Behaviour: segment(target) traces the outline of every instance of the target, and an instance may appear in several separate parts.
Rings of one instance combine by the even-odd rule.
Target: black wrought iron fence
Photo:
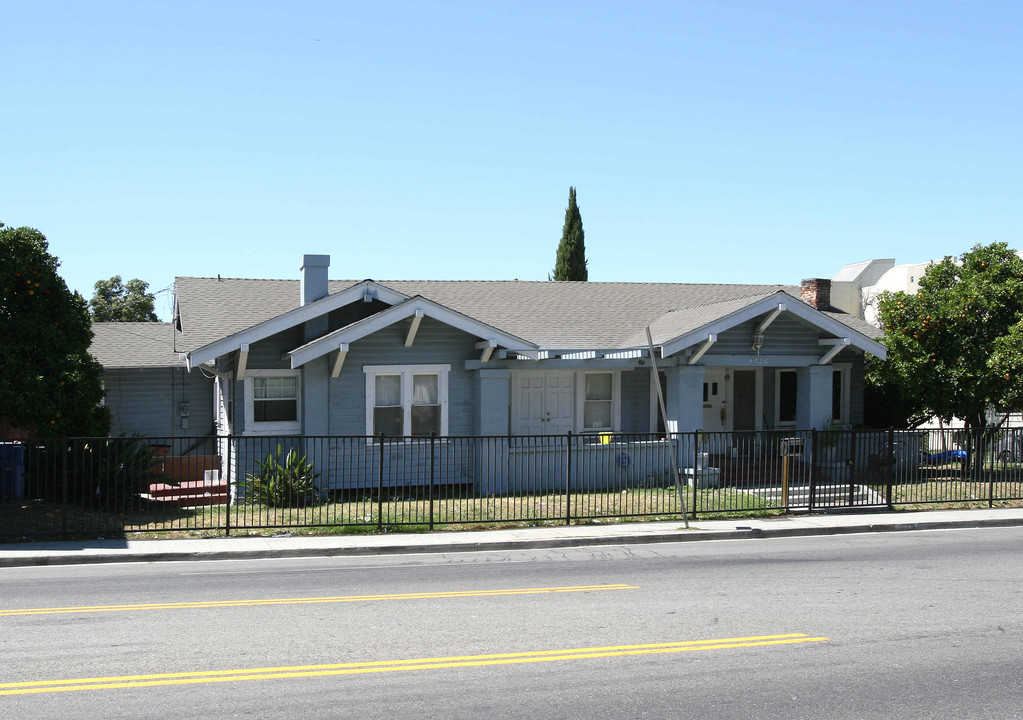
[[[1023,428],[972,430],[884,430],[764,431],[737,433],[612,434],[476,437],[178,437],[67,438],[0,443],[0,538],[6,541],[37,538],[116,536],[135,533],[230,534],[265,530],[347,532],[565,523],[623,518],[681,518],[683,510],[695,516],[764,514],[800,510],[938,505],[985,506],[1023,500]]]

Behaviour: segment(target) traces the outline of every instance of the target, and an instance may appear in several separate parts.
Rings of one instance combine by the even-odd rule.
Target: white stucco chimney
[[[303,254],[301,270],[301,305],[305,305],[328,295],[328,270],[330,262],[330,255]]]

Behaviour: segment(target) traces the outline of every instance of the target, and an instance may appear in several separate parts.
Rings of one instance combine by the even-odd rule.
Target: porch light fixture
[[[764,333],[754,333],[753,339],[752,348],[757,354],[759,356],[765,337]]]

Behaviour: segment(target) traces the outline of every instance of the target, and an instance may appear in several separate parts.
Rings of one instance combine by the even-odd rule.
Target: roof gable
[[[761,324],[766,330],[776,313],[789,313],[805,323],[841,341],[842,346],[849,345],[884,359],[886,355],[886,348],[874,339],[835,319],[836,313],[823,313],[782,290],[745,304],[740,301],[721,303],[712,308],[685,309],[679,312],[681,317],[664,323],[670,329],[684,328],[687,324],[694,325],[697,319],[704,320],[703,324],[693,327],[670,339],[661,342],[662,355],[669,356],[702,342],[714,342],[717,335],[752,319],[773,314]],[[830,350],[822,354],[822,365],[831,359],[834,353]],[[820,341],[829,346],[834,345],[829,338]],[[710,317],[715,310],[719,315],[715,318]]]
[[[769,311],[779,303],[829,337],[849,337],[856,348],[884,357],[884,347],[874,340],[879,331],[842,313],[816,310],[798,299],[798,287],[779,285],[517,281],[329,281],[331,295],[299,308],[299,281],[179,278],[177,288],[182,325],[177,347],[187,349],[190,368],[363,298],[368,293],[394,307],[415,299],[420,303],[413,308],[484,339],[490,339],[507,348],[521,348],[527,356],[539,349],[538,357],[590,356],[646,348],[645,327],[650,326],[656,343],[670,355],[705,341],[709,336]],[[407,307],[393,313],[387,310],[339,329],[294,351],[291,362],[301,365],[317,353],[325,353],[404,316]]]
[[[536,345],[450,309],[421,296],[416,296],[352,324],[329,333],[289,352],[292,368],[296,368],[316,358],[336,350],[343,350],[346,345],[409,317],[430,317],[491,343],[491,347],[501,346],[525,355],[533,354],[539,349]]]
[[[111,369],[124,368],[165,367],[184,366],[185,364],[174,350],[174,330],[171,323],[153,322],[96,322],[92,324],[93,337],[89,350],[90,354],[105,368]]]
[[[261,322],[196,349],[186,354],[186,362],[189,369],[239,349],[244,345],[256,342],[326,314],[340,307],[368,299],[377,299],[390,304],[403,302],[407,297],[373,281],[366,280],[343,290]]]

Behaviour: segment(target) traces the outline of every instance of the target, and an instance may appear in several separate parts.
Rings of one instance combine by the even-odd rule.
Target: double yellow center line
[[[579,648],[541,651],[334,664],[256,668],[197,672],[85,678],[0,684],[0,696],[93,690],[300,678],[500,665],[506,665],[701,651],[821,642],[829,639],[801,634],[782,634],[758,636],[648,644]]]
[[[135,611],[246,607],[282,605],[294,605],[402,600],[503,596],[640,589],[636,586],[622,584],[510,589],[496,590],[476,590],[436,592],[326,597],[259,599],[106,605],[0,610],[0,617],[62,614]]]

